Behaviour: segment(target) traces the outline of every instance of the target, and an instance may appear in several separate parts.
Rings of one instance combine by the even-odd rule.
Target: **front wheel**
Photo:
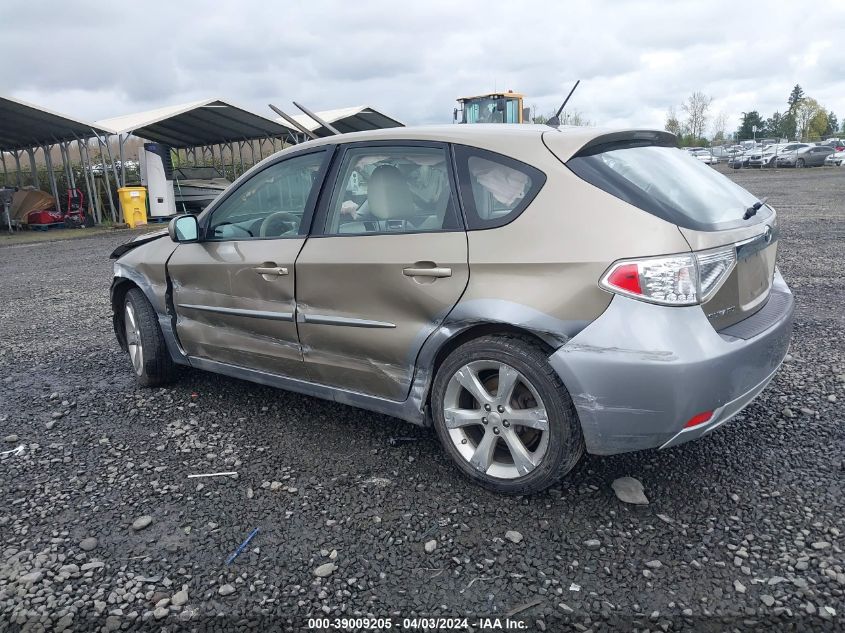
[[[469,342],[452,351],[440,368],[434,382],[431,401],[435,428],[444,448],[461,471],[478,484],[500,493],[525,494],[541,491],[558,481],[576,465],[584,452],[584,441],[570,395],[548,362],[546,350],[530,340],[508,335],[486,336]]]
[[[168,351],[153,308],[141,290],[133,287],[127,292],[124,302],[123,322],[126,344],[134,372],[139,383],[144,386],[158,386],[171,381],[175,373],[175,366]]]
[[[805,167],[805,163],[804,159],[798,159],[796,162],[796,168],[801,168]]]

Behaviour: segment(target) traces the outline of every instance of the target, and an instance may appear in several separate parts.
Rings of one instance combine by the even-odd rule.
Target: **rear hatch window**
[[[702,307],[714,328],[720,330],[748,318],[764,306],[771,290],[777,250],[777,231],[770,226],[774,224],[774,210],[764,205],[749,220],[742,220],[746,210],[759,201],[757,197],[683,150],[632,140],[595,145],[586,148],[567,161],[566,165],[583,180],[647,212],[677,225],[694,250],[705,250],[710,247],[734,244],[736,248],[736,264],[720,288]]]
[[[593,185],[647,212],[682,227],[695,230],[710,231],[742,227],[765,220],[772,212],[764,206],[751,222],[742,219],[746,209],[758,202],[756,197],[687,152],[671,147],[648,145],[633,145],[625,142],[594,146],[568,160],[566,164],[576,175]]]

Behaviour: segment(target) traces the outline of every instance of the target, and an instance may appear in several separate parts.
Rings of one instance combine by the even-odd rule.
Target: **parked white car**
[[[824,162],[824,165],[829,166],[837,166],[841,167],[845,166],[845,151],[840,151],[832,154],[827,157]]]
[[[696,149],[690,152],[692,156],[706,164],[717,164],[719,161],[718,157],[713,155],[710,150],[704,149]]]

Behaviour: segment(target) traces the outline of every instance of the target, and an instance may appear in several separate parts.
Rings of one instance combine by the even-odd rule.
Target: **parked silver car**
[[[798,168],[818,166],[824,165],[825,159],[834,152],[834,148],[827,146],[822,146],[812,145],[793,150],[778,157],[776,163],[778,167],[794,167]]]
[[[520,494],[541,490],[563,477],[586,452],[604,455],[657,447],[668,448],[708,434],[732,418],[762,392],[782,362],[791,339],[793,297],[775,266],[779,235],[774,208],[678,148],[674,136],[664,132],[497,124],[391,129],[333,136],[284,149],[246,172],[198,216],[177,216],[166,231],[117,248],[111,296],[115,333],[140,384],[154,387],[174,378],[178,364],[295,391],[433,426],[444,448],[460,470],[480,484],[500,492]]]
[[[748,164],[749,167],[773,167],[777,158],[783,155],[805,147],[810,147],[810,144],[798,143],[790,143],[788,144],[776,144],[767,146],[761,150],[755,150],[749,155]]]

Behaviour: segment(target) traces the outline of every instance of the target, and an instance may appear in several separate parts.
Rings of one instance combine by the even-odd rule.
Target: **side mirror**
[[[199,230],[198,222],[196,216],[190,215],[180,215],[170,221],[168,228],[169,235],[172,241],[180,243],[198,242]]]
[[[506,111],[507,105],[506,99],[502,98],[498,99],[497,98],[496,107],[497,111],[502,112]]]

